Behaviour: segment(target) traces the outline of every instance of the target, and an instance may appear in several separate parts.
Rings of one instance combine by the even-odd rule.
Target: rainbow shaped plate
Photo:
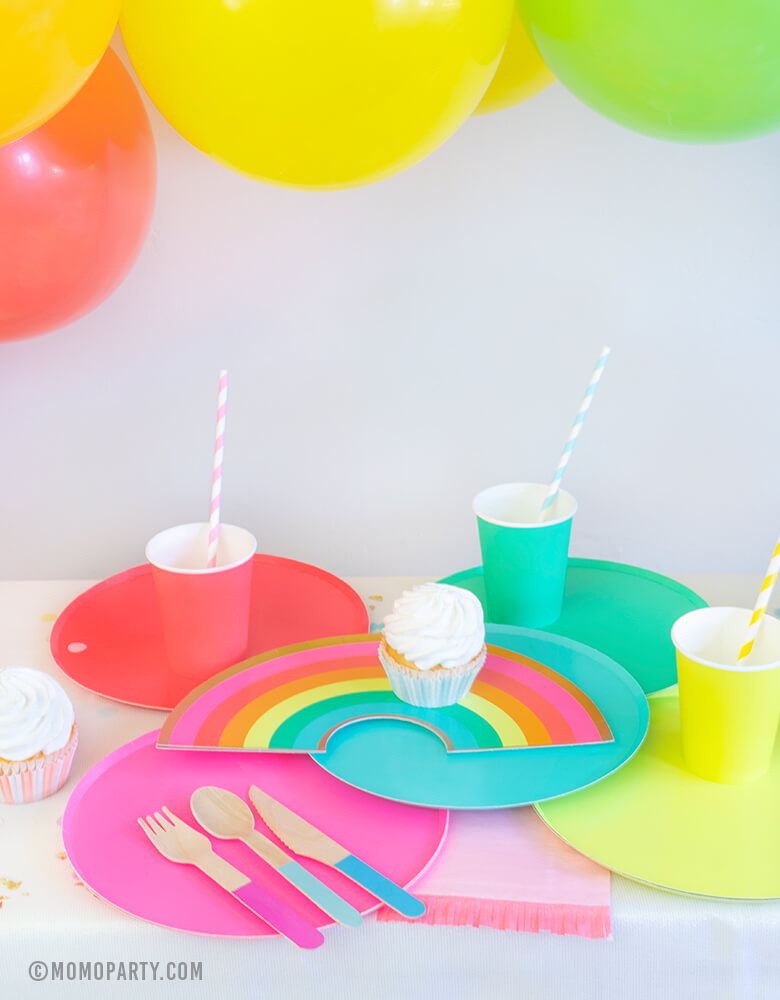
[[[469,694],[460,703],[442,708],[416,708],[395,697],[377,657],[379,635],[361,635],[323,639],[295,645],[260,655],[220,673],[187,696],[169,716],[159,736],[158,746],[193,749],[324,753],[332,735],[347,726],[367,720],[388,719],[414,724],[434,733],[451,753],[604,743],[613,741],[611,729],[597,705],[571,680],[544,664],[523,654],[489,645],[486,660]]]

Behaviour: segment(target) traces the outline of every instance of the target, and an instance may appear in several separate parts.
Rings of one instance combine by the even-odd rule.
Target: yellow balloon
[[[527,33],[519,16],[516,11],[513,17],[507,44],[493,79],[481,102],[474,113],[481,114],[502,110],[522,102],[544,90],[555,81],[555,77],[545,64],[537,48]]]
[[[107,48],[118,20],[120,0],[0,0],[0,146],[37,128],[63,107],[86,81]]]
[[[512,0],[199,0],[125,0],[120,22],[125,45],[135,69],[150,98],[178,132],[204,152],[224,164],[257,179],[288,186],[334,189],[377,181],[410,166],[441,144],[474,110],[490,82],[507,39],[513,8]]]

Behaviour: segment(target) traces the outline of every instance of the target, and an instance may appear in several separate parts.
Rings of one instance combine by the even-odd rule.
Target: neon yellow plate
[[[768,775],[753,783],[735,786],[712,783],[697,777],[686,769],[681,750],[677,693],[650,697],[650,727],[645,743],[624,767],[596,785],[535,807],[547,825],[575,849],[608,868],[633,879],[678,892],[735,899],[780,899],[780,740]]]

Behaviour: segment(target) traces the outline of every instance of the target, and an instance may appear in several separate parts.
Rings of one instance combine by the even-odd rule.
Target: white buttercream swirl
[[[439,665],[445,668],[452,668],[470,661],[481,652],[485,641],[484,617],[481,604],[477,597],[469,591],[448,584],[426,583],[404,592],[394,603],[393,611],[384,620],[384,635],[386,643],[420,669],[427,670]]]
[[[69,741],[74,723],[74,712],[71,703],[62,687],[49,675],[26,667],[11,666],[0,669],[0,758],[13,761],[23,760],[41,753],[52,753],[64,747]]]

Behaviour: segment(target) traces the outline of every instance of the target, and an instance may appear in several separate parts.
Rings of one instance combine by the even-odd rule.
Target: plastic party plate
[[[163,643],[162,625],[150,565],[137,566],[101,582],[75,599],[60,615],[52,631],[51,649],[54,659],[67,676],[84,688],[112,699],[137,706],[170,710],[201,681],[174,673],[169,666]],[[270,555],[255,555],[253,567],[248,657],[295,642],[342,634],[368,632],[369,615],[359,595],[342,580],[312,565]]]
[[[682,755],[679,722],[679,702],[675,694],[650,698],[651,723],[646,743],[626,767],[599,784],[564,799],[537,806],[537,811],[548,826],[572,847],[601,864],[632,879],[679,892],[723,898],[767,899],[780,897],[780,853],[777,848],[780,825],[780,745],[778,741],[770,772],[762,779],[743,785],[727,785],[706,781],[687,770]]]
[[[690,611],[707,606],[706,602],[690,589],[669,578],[650,571],[615,562],[572,558],[568,563],[562,615],[556,622],[540,631],[573,639],[599,650],[619,663],[637,680],[647,694],[661,690],[676,683],[676,658],[670,635],[671,627],[678,618]],[[441,581],[471,590],[485,606],[485,593],[482,566],[446,577]]]
[[[576,746],[531,746],[518,749],[483,750],[478,753],[448,754],[439,736],[413,723],[382,719],[367,719],[332,733],[326,751],[311,759],[344,782],[389,799],[433,807],[460,809],[484,809],[520,806],[569,793],[600,780],[624,764],[634,754],[644,738],[648,722],[647,700],[638,684],[622,667],[600,652],[568,639],[528,629],[487,625],[487,643],[526,656],[557,672],[578,687],[601,712],[614,737],[614,742]]]
[[[148,841],[136,820],[164,806],[200,831],[188,807],[192,791],[203,785],[221,786],[245,798],[254,783],[401,886],[408,886],[428,867],[445,839],[448,817],[447,811],[418,809],[387,802],[348,787],[321,770],[307,756],[204,753],[156,749],[157,730],[120,747],[93,767],[72,791],[63,820],[63,839],[70,862],[80,877],[97,895],[125,911],[156,924],[200,934],[245,937],[271,936],[277,932],[196,869],[165,860]],[[333,922],[241,842],[212,839],[216,852],[313,923],[322,926]],[[376,898],[334,869],[302,856],[296,860],[364,914],[380,905]],[[257,816],[255,826],[277,843],[281,844]]]

